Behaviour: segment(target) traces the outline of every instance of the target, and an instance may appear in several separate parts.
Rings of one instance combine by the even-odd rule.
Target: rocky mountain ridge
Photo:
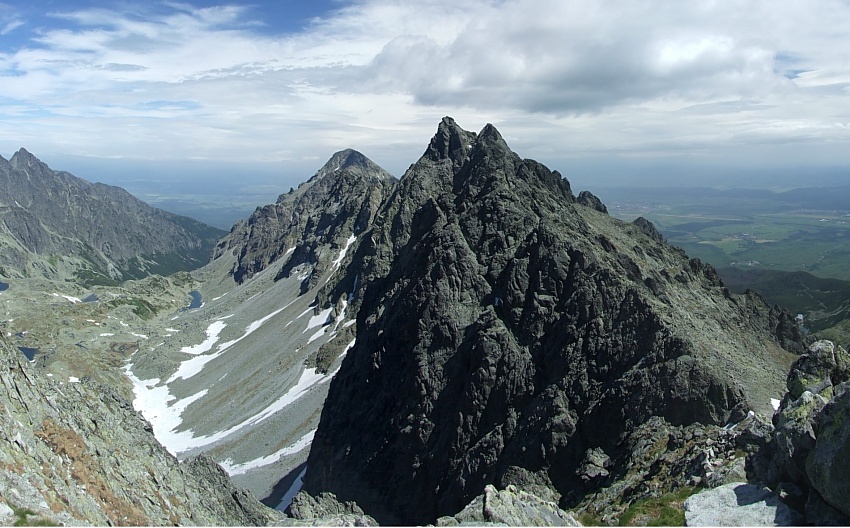
[[[165,274],[198,268],[208,261],[213,246],[224,233],[213,227],[151,207],[120,188],[98,183],[93,184],[66,172],[54,171],[25,149],[20,149],[8,161],[0,157],[0,276],[66,278],[89,283],[115,283],[122,280],[143,277],[154,273]]]
[[[229,524],[428,523],[575,523],[567,508],[587,522],[610,524],[630,517],[634,503],[755,478],[795,484],[810,498],[831,495],[817,478],[790,476],[778,467],[805,467],[810,424],[790,432],[782,423],[768,425],[775,401],[791,414],[805,402],[839,396],[845,355],[815,355],[788,377],[788,368],[804,346],[792,316],[753,293],[731,295],[711,268],[667,245],[652,224],[640,218],[629,225],[607,216],[605,205],[586,190],[575,196],[566,178],[534,161],[519,158],[490,124],[476,135],[445,117],[421,159],[398,181],[356,151],[337,152],[310,180],[236,225],[216,247],[213,260],[185,282],[162,285],[169,296],[196,288],[203,300],[195,310],[161,309],[142,322],[111,306],[79,303],[65,307],[63,318],[108,326],[87,329],[86,338],[115,350],[145,423],[120,396],[89,379],[55,382],[11,350],[2,404],[10,417],[3,457],[4,501],[53,522]],[[286,503],[304,482],[289,511],[298,519],[282,519],[234,487],[227,475],[274,507]],[[65,499],[66,509],[18,497],[66,497],[83,486],[81,502]],[[122,472],[113,486],[79,471],[82,463],[95,475]],[[130,453],[124,445],[158,446],[152,434],[183,462],[153,447]],[[55,439],[69,437],[77,432],[73,457]],[[158,489],[183,492],[163,503],[156,494]],[[89,425],[93,416],[98,424],[114,424],[104,433]],[[209,503],[195,492],[209,486]],[[803,444],[777,441],[784,434]],[[46,416],[60,427],[44,426]]]
[[[357,339],[331,386],[307,464],[304,489],[311,493],[330,492],[345,501],[354,501],[381,523],[427,523],[460,510],[488,484],[538,489],[566,508],[578,505],[600,482],[581,480],[580,468],[589,451],[600,450],[616,464],[625,454],[623,444],[640,425],[656,415],[678,428],[697,422],[721,425],[743,419],[751,409],[768,415],[771,398],[781,398],[792,355],[781,347],[798,348],[801,337],[788,313],[770,309],[757,295],[735,297],[725,289],[712,268],[663,243],[647,222],[627,225],[604,214],[588,194],[578,204],[567,181],[539,163],[516,156],[491,124],[475,135],[446,117],[420,160],[409,169],[355,247],[348,273],[359,277],[361,293],[356,325]]]

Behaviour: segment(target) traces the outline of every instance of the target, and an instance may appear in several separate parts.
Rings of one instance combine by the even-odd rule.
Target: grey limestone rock
[[[354,502],[339,502],[333,493],[321,493],[314,497],[301,490],[294,498],[289,508],[290,515],[299,522],[308,525],[331,526],[378,526],[377,522],[369,516]]]
[[[791,526],[800,525],[803,520],[799,514],[780,501],[778,495],[766,488],[744,483],[731,483],[712,489],[703,491],[688,498],[684,503],[686,526]]]
[[[0,497],[12,507],[31,510],[37,517],[29,521],[68,525],[264,525],[281,517],[280,513],[264,506],[251,495],[235,487],[223,470],[208,457],[200,457],[181,463],[161,446],[151,433],[150,427],[114,389],[83,379],[78,383],[62,384],[31,368],[20,353],[8,347],[4,336],[0,335],[0,423]]]
[[[847,472],[850,467],[850,392],[845,392],[840,396],[835,398],[826,405],[818,416],[818,436],[815,444],[808,456],[805,469],[812,487],[826,502],[839,510],[846,516],[850,516],[850,479]]]
[[[571,514],[560,509],[555,503],[542,500],[534,495],[510,486],[503,490],[497,490],[493,485],[489,485],[484,488],[484,493],[476,498],[462,510],[453,516],[443,517],[437,520],[437,526],[479,525],[483,524],[492,525],[517,526],[582,526]]]

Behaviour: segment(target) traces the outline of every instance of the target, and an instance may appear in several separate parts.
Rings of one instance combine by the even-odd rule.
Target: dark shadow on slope
[[[267,506],[276,509],[284,497],[291,488],[293,484],[296,480],[306,468],[306,461],[296,467],[276,483],[273,487],[271,493],[260,501]],[[289,506],[287,503],[285,507]]]

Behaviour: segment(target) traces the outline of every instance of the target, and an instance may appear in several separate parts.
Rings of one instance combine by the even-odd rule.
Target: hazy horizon
[[[443,115],[453,116],[461,127],[478,132],[487,122],[496,125],[515,152],[560,171],[580,189],[636,181],[642,185],[701,184],[705,179],[763,186],[772,170],[792,183],[850,168],[850,67],[842,51],[850,41],[850,4],[836,0],[741,4],[733,9],[720,2],[662,0],[617,2],[534,0],[407,1],[339,0],[305,2],[263,0],[247,4],[199,0],[187,2],[102,2],[91,0],[49,0],[42,3],[0,2],[0,152],[11,153],[23,146],[52,166],[88,179],[110,183],[153,177],[197,181],[220,167],[237,167],[246,184],[291,186],[308,177],[335,151],[354,147],[397,176],[419,157]]]

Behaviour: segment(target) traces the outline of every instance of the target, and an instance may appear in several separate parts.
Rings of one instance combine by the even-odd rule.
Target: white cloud
[[[315,169],[334,151],[351,145],[398,173],[418,157],[442,114],[455,116],[463,127],[478,130],[486,121],[495,123],[519,153],[551,163],[588,154],[608,153],[623,156],[720,156],[725,149],[783,144],[782,155],[805,151],[813,141],[831,145],[838,162],[847,163],[847,129],[834,124],[848,122],[850,62],[844,51],[850,43],[850,6],[839,0],[765,2],[540,0],[396,1],[362,0],[342,7],[297,33],[277,34],[262,22],[262,9],[235,5],[199,9],[185,3],[137,6],[134,10],[90,9],[56,14],[63,28],[43,28],[31,44],[15,50],[0,50],[0,81],[3,87],[0,145],[25,146],[38,154],[53,152],[107,157],[300,160]]]

